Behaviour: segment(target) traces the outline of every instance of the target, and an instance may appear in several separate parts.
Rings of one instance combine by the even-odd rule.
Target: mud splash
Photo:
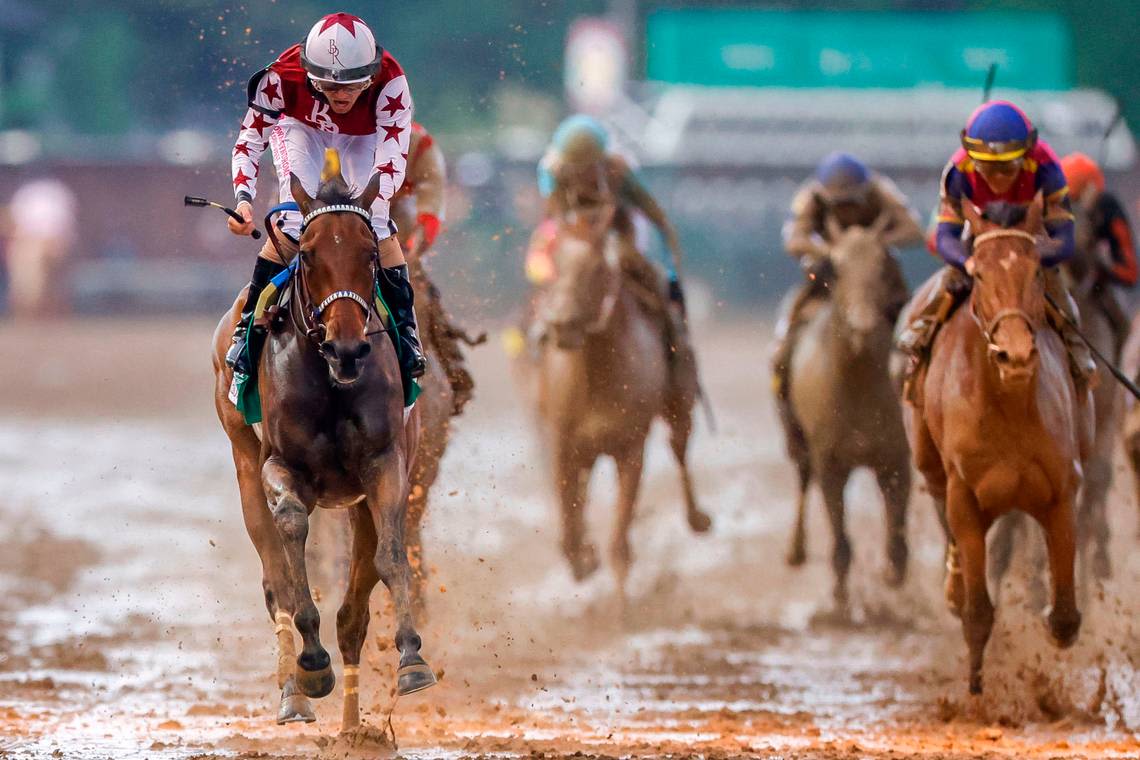
[[[559,551],[556,512],[504,359],[488,350],[475,355],[479,396],[461,420],[425,525],[431,591],[424,649],[443,677],[438,688],[395,702],[392,723],[400,755],[418,757],[498,755],[775,757],[798,758],[1139,757],[1140,561],[1133,549],[1136,513],[1126,481],[1111,500],[1116,578],[1087,600],[1082,638],[1069,652],[1051,648],[1020,576],[1006,581],[987,660],[985,697],[967,697],[962,635],[941,602],[941,549],[928,498],[916,494],[910,514],[911,572],[904,589],[885,590],[882,513],[870,478],[856,477],[850,488],[855,625],[830,622],[829,534],[819,501],[811,505],[808,566],[792,571],[781,562],[792,519],[792,469],[784,460],[768,398],[755,394],[765,348],[752,323],[712,330],[701,358],[722,371],[705,374],[723,426],[716,437],[699,427],[694,446],[696,488],[716,520],[713,536],[695,537],[686,528],[677,480],[662,435],[653,437],[634,536],[633,610],[621,620],[607,571],[574,585]],[[317,703],[318,723],[276,727],[272,624],[263,610],[258,563],[242,526],[226,441],[213,422],[205,353],[211,326],[207,323],[61,323],[30,337],[0,326],[0,346],[19,349],[47,339],[60,348],[48,358],[30,351],[22,370],[49,384],[0,398],[0,511],[9,527],[0,556],[0,753],[16,757],[377,757],[394,752],[383,728],[393,703],[394,657],[385,591],[377,589],[362,682],[366,729],[338,738],[340,706],[337,695]],[[171,346],[194,358],[171,363],[170,387],[202,389],[177,396],[122,386],[116,369],[140,351],[170,351]],[[612,468],[601,467],[591,494],[590,528],[596,540],[609,536]],[[336,582],[321,583],[324,641],[335,653]],[[80,350],[99,334],[117,337],[96,360]],[[28,408],[52,409],[33,419]]]

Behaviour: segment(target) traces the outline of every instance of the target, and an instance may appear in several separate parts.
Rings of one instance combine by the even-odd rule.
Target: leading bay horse
[[[401,376],[393,345],[373,304],[380,270],[378,246],[368,210],[379,192],[379,173],[353,198],[338,170],[329,172],[330,160],[315,199],[309,196],[295,175],[291,177],[291,192],[305,218],[300,241],[300,256],[289,306],[290,314],[270,331],[260,362],[259,379],[263,418],[260,440],[227,398],[231,375],[223,359],[241,299],[221,321],[214,336],[215,399],[218,416],[231,441],[246,527],[261,559],[266,606],[277,627],[279,649],[277,674],[282,693],[278,722],[315,719],[307,699],[328,696],[335,684],[330,657],[319,639],[319,614],[311,594],[304,555],[310,515],[316,507],[347,509],[353,531],[348,587],[337,617],[337,638],[344,664],[344,730],[359,725],[359,663],[368,623],[369,594],[380,579],[387,586],[396,609],[397,693],[408,694],[434,685],[436,677],[420,654],[421,641],[413,623],[412,580],[405,535],[409,480],[421,422],[415,406],[406,420]],[[302,637],[304,647],[294,663],[293,625]]]
[[[844,230],[829,217],[828,232],[832,246],[829,259],[835,272],[829,299],[810,317],[791,356],[789,387],[795,421],[787,420],[789,451],[799,474],[797,517],[787,563],[797,566],[805,561],[805,515],[808,490],[813,479],[821,485],[833,534],[834,597],[838,613],[845,614],[847,607],[847,577],[852,554],[845,524],[844,489],[853,470],[863,466],[873,470],[886,505],[887,531],[888,584],[896,588],[904,582],[907,563],[906,518],[910,489],[910,464],[900,405],[888,374],[894,317],[902,307],[907,290],[899,265],[879,237],[889,219],[885,214],[868,228],[855,226]]]
[[[687,463],[687,451],[697,387],[694,367],[666,355],[665,320],[671,317],[658,311],[666,299],[643,293],[622,267],[623,257],[642,254],[619,248],[633,243],[612,228],[616,208],[611,198],[576,211],[559,220],[553,255],[558,274],[538,304],[550,336],[542,342],[535,369],[538,419],[549,455],[562,513],[562,547],[576,581],[589,577],[600,565],[596,548],[585,537],[584,510],[590,475],[598,457],[610,455],[616,461],[618,480],[617,514],[610,549],[620,600],[625,610],[625,583],[633,557],[628,538],[642,476],[646,440],[654,419],[661,416],[671,428],[671,449],[681,471],[688,524],[695,533],[709,530],[712,519],[698,507]]]
[[[993,609],[986,583],[986,533],[995,520],[1013,509],[1021,509],[1040,523],[1045,530],[1052,584],[1052,604],[1047,616],[1049,630],[1056,645],[1067,648],[1076,640],[1081,622],[1074,589],[1075,523],[1074,502],[1082,477],[1081,460],[1090,443],[1085,425],[1091,414],[1091,400],[1077,397],[1062,339],[1046,324],[1046,300],[1037,238],[1044,233],[1041,196],[1028,208],[992,203],[983,214],[966,201],[964,212],[974,236],[970,268],[975,281],[969,301],[939,330],[925,374],[914,378],[918,390],[905,415],[913,456],[948,530],[947,597],[960,616],[969,653],[969,686],[971,693],[981,693],[983,653],[993,626]]]

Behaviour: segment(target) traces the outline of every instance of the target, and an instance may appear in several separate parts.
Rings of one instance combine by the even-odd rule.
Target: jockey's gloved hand
[[[254,226],[252,207],[249,201],[243,200],[236,206],[235,211],[245,220],[245,224],[240,224],[232,218],[228,218],[228,224],[230,231],[236,235],[243,236],[248,236],[254,230]]]

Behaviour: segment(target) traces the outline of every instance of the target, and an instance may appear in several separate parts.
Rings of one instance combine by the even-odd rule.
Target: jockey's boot
[[[1058,269],[1045,270],[1045,289],[1052,303],[1047,302],[1047,312],[1050,322],[1061,336],[1067,348],[1071,373],[1080,393],[1087,391],[1096,371],[1095,361],[1085,340],[1078,334],[1079,312],[1077,305],[1065,287]]]
[[[381,293],[387,305],[391,309],[400,346],[398,353],[402,371],[412,379],[419,378],[425,373],[427,364],[419,338],[415,312],[413,288],[410,282],[407,263],[394,267],[387,267],[382,270],[383,276],[379,278]]]
[[[829,289],[821,279],[809,279],[804,282],[795,293],[787,313],[780,318],[775,329],[775,343],[771,358],[771,381],[773,393],[778,400],[787,400],[791,357],[799,332],[808,319],[808,307],[814,302],[828,298]]]
[[[938,274],[938,287],[932,288],[926,300],[916,305],[911,313],[909,321],[896,338],[896,346],[910,357],[910,368],[908,375],[913,373],[925,358],[941,325],[947,320],[954,309],[969,292],[972,283],[967,275],[955,268],[946,266]]]
[[[248,376],[252,374],[254,366],[250,356],[251,352],[246,350],[249,338],[250,323],[260,295],[272,278],[284,270],[285,266],[277,262],[258,256],[248,288],[248,293],[232,338],[232,343],[225,357],[226,364],[236,372]],[[265,331],[260,327],[252,327],[255,333]]]

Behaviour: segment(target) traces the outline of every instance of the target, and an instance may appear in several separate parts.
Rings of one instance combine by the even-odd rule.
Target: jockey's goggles
[[[371,77],[356,82],[348,83],[340,83],[323,80],[310,77],[310,81],[315,89],[324,94],[351,93],[360,92],[368,88],[372,81]]]
[[[999,176],[1005,177],[1017,174],[1022,168],[1025,160],[1021,157],[1010,160],[978,160],[974,162],[978,172],[984,177]]]

